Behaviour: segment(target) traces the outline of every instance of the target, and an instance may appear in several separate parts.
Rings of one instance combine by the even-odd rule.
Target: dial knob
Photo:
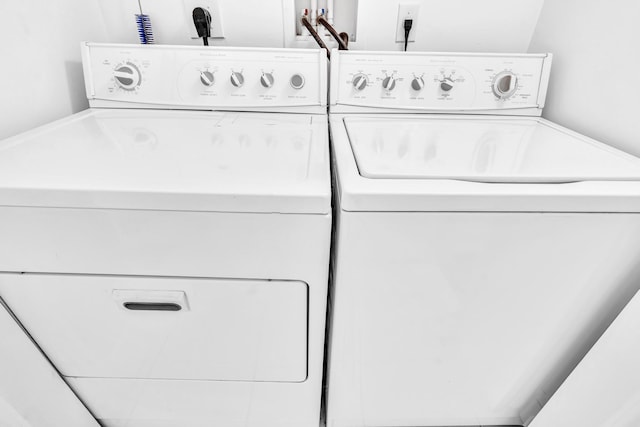
[[[391,76],[388,76],[383,79],[382,85],[385,90],[390,91],[394,89],[396,84],[396,82],[395,78]]]
[[[304,86],[305,82],[304,76],[300,74],[294,74],[290,79],[290,85],[295,89],[300,89]]]
[[[358,74],[353,78],[352,83],[355,89],[360,91],[366,88],[368,81],[366,75],[362,74]]]
[[[260,82],[262,86],[266,88],[270,88],[273,86],[274,82],[274,78],[272,74],[270,73],[263,73],[260,79]]]
[[[127,62],[116,67],[113,74],[115,81],[120,88],[127,90],[133,90],[139,86],[142,80],[140,72],[138,68],[134,64]]]
[[[417,77],[413,79],[411,85],[412,89],[416,91],[419,91],[423,89],[425,84],[423,78],[421,77]]]
[[[447,78],[443,78],[440,82],[440,89],[445,92],[447,92],[451,91],[454,87],[455,83],[454,82],[450,77],[445,77]]]
[[[208,86],[213,86],[215,80],[213,72],[212,72],[208,70],[205,70],[200,72],[200,80],[203,85]]]
[[[231,73],[230,80],[233,86],[238,87],[242,87],[244,83],[244,77],[242,73],[240,72],[235,72],[235,71]]]
[[[507,99],[515,93],[517,89],[517,76],[513,73],[509,71],[503,71],[495,76],[493,80],[492,87],[493,93],[500,99]]]

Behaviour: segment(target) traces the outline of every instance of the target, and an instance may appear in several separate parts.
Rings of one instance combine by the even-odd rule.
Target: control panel
[[[154,46],[84,43],[83,48],[83,62],[87,95],[92,106],[115,106],[140,107],[212,109],[291,111],[291,107],[325,107],[327,103],[327,61],[325,51],[306,49],[235,48],[222,47]]]
[[[333,111],[353,111],[358,108],[395,111],[402,110],[432,112],[472,112],[485,113],[498,111],[502,114],[509,114],[509,110],[519,110],[513,114],[521,114],[524,109],[528,114],[539,115],[544,105],[551,60],[551,54],[513,54],[418,53],[335,51],[332,58],[330,99]]]

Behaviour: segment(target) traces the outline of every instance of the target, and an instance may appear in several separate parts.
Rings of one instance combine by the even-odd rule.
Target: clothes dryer
[[[327,427],[454,426],[526,426],[638,288],[640,253],[640,159],[540,118],[544,105],[551,60],[551,55],[462,54],[366,52],[336,52],[332,54],[330,106],[336,205],[336,241],[333,256],[328,373]]]
[[[326,104],[326,59],[321,50],[311,50],[112,45],[86,43],[82,47],[89,110],[0,142],[0,296],[88,408],[103,426],[317,426],[319,421],[331,224],[331,196]]]

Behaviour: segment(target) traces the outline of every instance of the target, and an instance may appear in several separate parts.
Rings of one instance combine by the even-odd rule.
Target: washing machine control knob
[[[413,90],[418,91],[419,91],[423,89],[425,84],[423,78],[421,77],[415,77],[412,81],[411,86]]]
[[[269,73],[263,73],[260,79],[260,82],[262,86],[266,88],[270,88],[272,87],[274,83],[274,79],[273,74]]]
[[[510,71],[504,71],[497,74],[493,79],[492,86],[492,90],[495,96],[499,98],[504,100],[509,98],[516,92],[518,80],[516,75]]]
[[[213,72],[212,72],[208,70],[204,70],[200,72],[200,80],[202,84],[209,87],[214,85],[215,79]]]
[[[135,89],[141,84],[142,78],[141,74],[137,66],[129,62],[127,62],[117,66],[114,70],[113,76],[117,85],[122,89],[130,91]]]
[[[244,77],[242,73],[242,72],[233,71],[231,74],[230,79],[231,84],[236,87],[242,87],[244,83]]]
[[[353,78],[352,83],[353,85],[356,90],[361,91],[365,89],[368,84],[368,79],[366,75],[362,74],[358,74]]]
[[[454,88],[455,83],[450,77],[446,77],[441,80],[440,81],[440,89],[445,92],[449,92],[450,91]]]
[[[390,91],[394,89],[396,85],[396,79],[392,76],[388,76],[383,79],[382,85],[385,90]]]

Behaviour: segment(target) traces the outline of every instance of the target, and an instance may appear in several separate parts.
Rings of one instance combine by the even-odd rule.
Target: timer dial
[[[493,80],[492,86],[493,94],[500,99],[508,99],[516,92],[518,80],[516,75],[509,71],[503,71],[495,76]]]
[[[117,66],[114,70],[113,76],[117,85],[122,89],[130,91],[136,89],[141,83],[142,79],[141,74],[137,66],[129,62],[127,62]]]

